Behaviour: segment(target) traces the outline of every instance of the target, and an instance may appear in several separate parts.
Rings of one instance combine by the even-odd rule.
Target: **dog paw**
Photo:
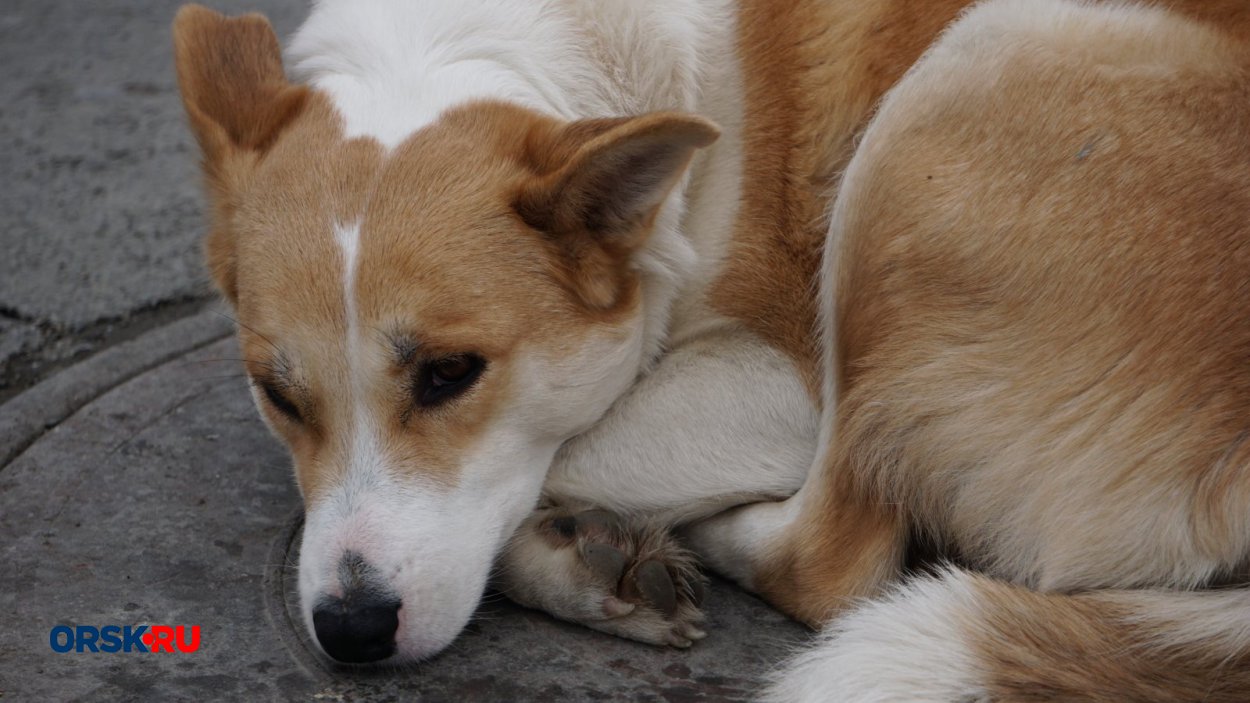
[[[700,609],[705,583],[691,554],[680,546],[666,529],[642,524],[633,524],[607,511],[540,508],[523,523],[499,562],[499,588],[514,601],[606,633],[651,644],[687,647],[707,634],[697,626],[703,617]]]

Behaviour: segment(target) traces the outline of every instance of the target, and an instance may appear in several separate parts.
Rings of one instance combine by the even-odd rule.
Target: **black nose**
[[[348,591],[342,599],[330,597],[324,598],[314,607],[313,622],[317,639],[327,654],[336,660],[346,663],[363,663],[379,661],[392,655],[395,650],[395,636],[398,626],[398,612],[401,602],[397,599],[369,591]]]

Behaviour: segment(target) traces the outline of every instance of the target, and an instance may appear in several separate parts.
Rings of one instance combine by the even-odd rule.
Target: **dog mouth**
[[[366,549],[339,549],[329,546],[343,544],[343,534],[361,534],[338,526],[325,533],[326,523],[313,514],[283,559],[292,575],[286,597],[291,623],[298,631],[301,645],[324,665],[359,667],[381,664],[391,666],[421,662],[439,654],[457,638],[472,618],[487,584],[490,560],[486,557],[481,568],[473,568],[477,560],[460,559],[457,563],[445,562],[443,550],[428,551],[428,545],[438,539],[415,540],[412,534],[367,531],[364,538],[350,541],[364,544]],[[476,549],[468,549],[479,556],[488,556]]]

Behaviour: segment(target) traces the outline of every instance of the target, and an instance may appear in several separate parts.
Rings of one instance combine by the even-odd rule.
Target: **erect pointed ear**
[[[258,13],[229,18],[199,5],[185,5],[176,15],[173,27],[176,69],[183,102],[193,131],[204,153],[206,169],[211,170],[219,166],[230,150],[262,151],[269,145],[283,126],[298,113],[307,96],[307,88],[292,85],[286,80],[278,41],[268,21]]]
[[[712,144],[720,132],[711,122],[696,116],[677,113],[654,113],[632,118],[584,120],[532,135],[526,151],[539,174],[523,187],[515,202],[516,210],[528,225],[549,234],[562,248],[572,269],[572,282],[591,307],[607,308],[617,299],[628,258],[644,242],[665,199],[684,174],[696,150]]]
[[[203,162],[213,212],[212,223],[205,245],[209,269],[220,290],[233,305],[237,303],[235,240],[232,223],[236,197],[257,159],[271,145],[283,127],[299,113],[309,93],[305,87],[291,85],[285,78],[278,41],[268,21],[258,13],[231,19],[198,5],[185,5],[174,18],[173,33],[178,81],[189,123],[203,153]]]
[[[542,149],[547,153],[535,160],[552,168],[524,190],[517,202],[518,211],[532,227],[553,233],[580,232],[600,236],[621,236],[645,226],[686,169],[696,149],[712,144],[720,133],[709,121],[692,115],[672,113],[655,113],[633,118],[587,120],[570,123],[551,136],[549,143],[530,145],[531,151]]]

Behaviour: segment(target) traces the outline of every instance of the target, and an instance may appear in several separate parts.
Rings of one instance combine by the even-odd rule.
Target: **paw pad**
[[[621,596],[628,601],[641,600],[667,616],[675,615],[678,607],[677,593],[672,578],[664,564],[654,560],[649,560],[640,563],[621,583]]]
[[[613,513],[599,509],[574,512],[557,508],[541,509],[521,532],[531,547],[543,544],[552,556],[563,553],[574,558],[564,562],[566,571],[536,566],[531,584],[519,584],[551,614],[615,635],[653,644],[686,647],[707,634],[695,625],[702,620],[703,580],[693,559],[667,530],[643,523],[635,524]]]

